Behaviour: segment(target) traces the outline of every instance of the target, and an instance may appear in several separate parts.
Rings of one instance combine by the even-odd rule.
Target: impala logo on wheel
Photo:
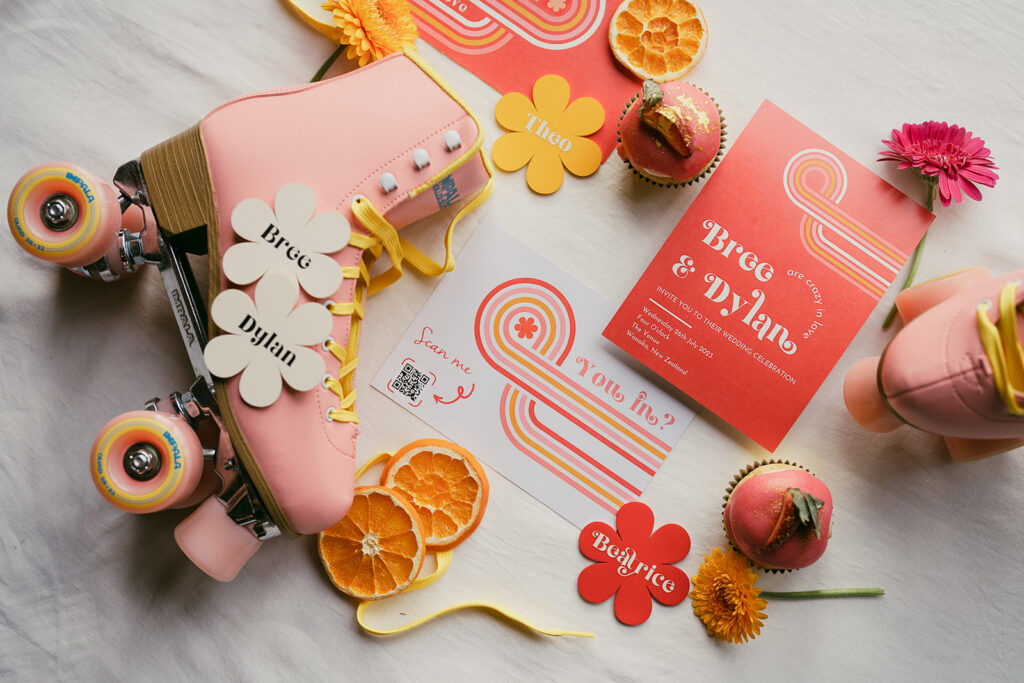
[[[181,453],[180,448],[170,431],[165,430],[162,436],[166,439],[172,450],[172,457],[174,464],[174,469],[176,470],[181,469],[182,465],[181,460]]]
[[[87,183],[82,178],[69,171],[66,174],[66,179],[70,180],[80,187],[89,203],[94,202],[94,197],[91,192],[91,190]]]

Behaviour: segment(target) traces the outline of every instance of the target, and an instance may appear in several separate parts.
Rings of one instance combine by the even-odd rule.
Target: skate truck
[[[108,502],[132,514],[199,505],[174,531],[179,546],[198,567],[216,579],[230,581],[267,538],[316,533],[342,519],[351,504],[358,419],[354,382],[365,297],[400,278],[405,267],[435,277],[453,268],[450,244],[455,223],[485,200],[491,189],[491,169],[482,151],[482,128],[462,100],[413,52],[391,56],[334,79],[245,96],[217,108],[188,130],[151,148],[118,169],[111,185],[99,181],[89,172],[69,163],[47,163],[25,173],[11,193],[7,215],[13,236],[26,252],[94,279],[112,282],[149,264],[158,269],[196,377],[189,388],[116,417],[99,430],[88,461],[96,488]],[[398,235],[399,228],[443,210],[448,221],[444,262],[438,263]],[[188,253],[209,255],[208,310],[189,264]],[[386,252],[391,268],[371,278],[371,267]]]

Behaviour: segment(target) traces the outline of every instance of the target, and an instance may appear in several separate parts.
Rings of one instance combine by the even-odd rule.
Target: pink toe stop
[[[206,500],[190,515],[177,526],[174,533],[175,539],[182,550],[197,567],[218,581],[227,582],[233,580],[240,570],[260,547],[262,542],[248,530],[231,520],[223,503],[214,496]]]

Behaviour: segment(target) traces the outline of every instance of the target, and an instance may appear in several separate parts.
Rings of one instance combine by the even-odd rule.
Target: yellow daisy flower
[[[694,612],[706,626],[709,635],[733,643],[745,642],[759,634],[762,621],[766,616],[762,611],[767,602],[759,597],[761,590],[755,586],[757,576],[745,559],[734,551],[724,554],[716,547],[705,559],[693,581],[691,596]]]
[[[335,39],[348,46],[346,56],[350,59],[357,59],[359,66],[413,46],[418,35],[417,27],[412,17],[411,9],[406,0],[326,0],[321,8],[332,13],[335,26]]]
[[[605,117],[603,109],[598,101],[591,97],[582,97],[570,103],[570,90],[568,82],[559,75],[549,74],[538,79],[533,86],[533,100],[518,92],[508,93],[499,100],[495,112],[497,122],[509,131],[497,140],[492,149],[492,156],[497,167],[506,172],[515,172],[528,163],[527,182],[530,188],[541,194],[550,194],[559,189],[564,177],[563,167],[578,176],[589,176],[597,170],[601,162],[601,151],[598,145],[587,137],[601,128]]]

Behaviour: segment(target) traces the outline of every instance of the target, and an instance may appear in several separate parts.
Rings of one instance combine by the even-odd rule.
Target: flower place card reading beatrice
[[[770,103],[764,102],[604,330],[605,337],[766,448],[774,450],[810,400],[927,230],[934,215]]]
[[[370,384],[504,475],[508,479],[580,528],[595,519],[611,521],[622,504],[639,498],[693,416],[692,411],[629,368],[599,332],[613,313],[613,305],[502,231],[486,223],[479,226],[459,256],[459,267],[442,281]]]

